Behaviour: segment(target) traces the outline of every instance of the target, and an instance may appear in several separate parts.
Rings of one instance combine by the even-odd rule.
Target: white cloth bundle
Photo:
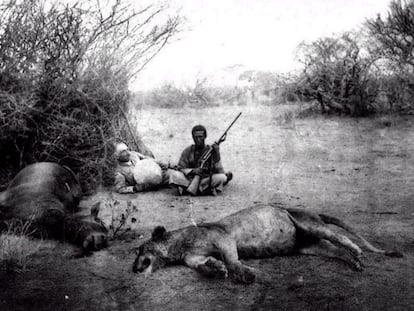
[[[160,185],[162,181],[162,171],[160,166],[152,159],[143,159],[136,162],[133,173],[136,184],[155,185]]]

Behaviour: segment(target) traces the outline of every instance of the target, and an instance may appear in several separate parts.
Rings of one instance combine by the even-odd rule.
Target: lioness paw
[[[254,269],[244,266],[240,267],[238,267],[232,271],[231,275],[235,281],[246,284],[251,284],[255,282],[256,278],[256,274],[254,270]]]
[[[213,258],[209,258],[205,264],[206,267],[210,270],[211,274],[217,277],[222,278],[227,278],[228,276],[228,271],[225,265],[222,261],[217,260]]]
[[[107,235],[101,232],[90,232],[86,237],[83,242],[82,247],[85,252],[94,251],[96,251],[106,247],[107,245]]]
[[[204,263],[197,266],[197,270],[204,275],[208,277],[228,278],[228,271],[224,263],[223,262],[212,257],[210,257]]]

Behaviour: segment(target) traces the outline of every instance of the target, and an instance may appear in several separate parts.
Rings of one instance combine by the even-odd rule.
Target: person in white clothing
[[[116,143],[114,155],[117,161],[117,166],[115,170],[115,180],[114,184],[116,192],[124,194],[127,193],[132,193],[150,190],[155,190],[163,186],[168,185],[169,178],[168,165],[135,151],[129,150],[129,146],[122,142],[117,144]]]

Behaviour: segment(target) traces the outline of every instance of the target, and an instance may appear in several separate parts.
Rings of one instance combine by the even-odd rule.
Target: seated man
[[[211,194],[215,195],[223,190],[223,187],[231,180],[233,176],[231,172],[225,173],[220,158],[219,146],[216,144],[212,145],[213,149],[211,168],[211,172],[209,171],[210,167],[200,168],[200,159],[209,146],[204,144],[207,136],[207,132],[204,126],[198,125],[192,128],[192,136],[195,144],[188,147],[182,152],[178,165],[179,171],[171,171],[170,178],[170,184],[178,185],[179,195],[186,191],[192,180],[196,175],[200,176],[200,182],[196,194]]]
[[[115,170],[115,190],[121,194],[138,192],[148,190],[154,190],[164,185],[168,185],[169,176],[168,175],[168,166],[147,156],[135,151],[130,151],[128,147],[125,143],[118,143],[115,147],[115,151],[114,155],[117,161],[117,166]]]

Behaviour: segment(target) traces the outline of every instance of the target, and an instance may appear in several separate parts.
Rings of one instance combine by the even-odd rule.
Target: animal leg
[[[87,252],[98,250],[107,247],[107,230],[103,225],[93,221],[88,220],[81,216],[77,215],[69,215],[64,218],[64,232],[65,238],[75,243],[76,244],[81,245],[84,251]]]
[[[366,248],[368,250],[375,253],[383,254],[387,256],[394,257],[403,257],[403,254],[397,250],[391,251],[380,249],[374,246],[347,224],[338,218],[322,214],[319,214],[319,215],[323,222],[324,222],[328,224],[332,224],[337,226],[352,234],[358,238]]]
[[[85,252],[102,249],[107,246],[107,235],[106,237],[107,230],[100,224],[90,219],[86,216],[82,216],[73,214],[68,214],[64,212],[62,203],[58,202],[54,202],[54,208],[49,208],[53,205],[49,204],[48,209],[44,211],[38,221],[41,226],[46,229],[47,233],[51,236],[62,240],[74,243],[81,246]]]
[[[362,255],[362,251],[358,245],[353,242],[346,236],[342,234],[334,232],[325,225],[313,224],[305,224],[301,223],[299,227],[306,232],[305,233],[319,238],[328,240],[334,244],[338,246],[344,247],[354,254],[355,256],[359,257]]]
[[[357,256],[353,253],[338,247],[334,245],[328,240],[321,239],[321,240],[314,244],[299,249],[299,253],[307,255],[323,256],[328,257],[339,259],[348,263],[352,265],[356,270],[361,271],[362,269],[362,263],[359,258],[359,256]]]
[[[223,256],[228,270],[231,277],[237,281],[242,283],[249,284],[253,283],[256,279],[256,273],[253,268],[247,266],[240,262],[238,256],[237,247],[235,241],[228,239],[221,241],[215,245],[219,250]]]
[[[228,277],[228,271],[225,265],[222,261],[218,260],[213,257],[209,256],[208,257],[195,255],[187,255],[184,260],[187,266],[193,268],[202,274],[209,277],[213,277],[226,278]]]

